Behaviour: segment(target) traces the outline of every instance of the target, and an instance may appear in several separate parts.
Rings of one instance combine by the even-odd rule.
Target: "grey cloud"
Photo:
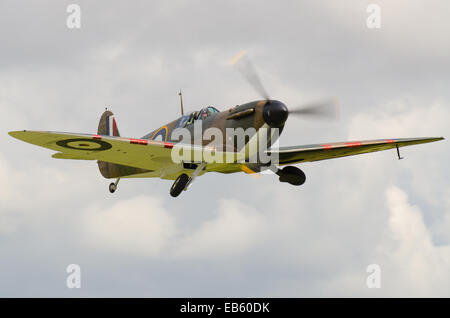
[[[205,175],[176,201],[168,197],[170,182],[161,180],[123,180],[113,197],[107,191],[108,182],[99,175],[95,163],[50,159],[51,152],[13,140],[5,133],[10,130],[31,129],[94,132],[101,112],[107,104],[116,114],[122,135],[138,137],[179,115],[177,91],[183,89],[188,110],[211,104],[223,108],[259,98],[227,61],[242,49],[247,50],[271,95],[292,106],[319,97],[338,96],[343,111],[340,122],[313,122],[290,119],[280,141],[285,145],[375,137],[387,138],[434,134],[447,136],[449,99],[448,21],[443,19],[448,5],[445,1],[419,2],[409,1],[383,2],[383,27],[377,31],[365,29],[366,1],[286,1],[268,4],[252,1],[133,1],[78,1],[82,9],[82,30],[68,30],[65,26],[67,1],[2,1],[0,25],[0,90],[1,124],[0,189],[0,257],[0,296],[330,296],[409,295],[410,286],[404,278],[394,279],[400,263],[376,250],[387,245],[392,209],[385,191],[395,186],[407,196],[405,214],[416,204],[413,215],[422,215],[425,237],[431,236],[431,253],[448,244],[448,200],[449,178],[447,141],[404,149],[407,159],[398,162],[390,152],[302,165],[308,181],[301,189],[279,183],[272,175],[254,179],[246,175]],[[127,229],[108,228],[109,236],[92,235],[101,220],[108,220],[109,212],[133,224],[138,215],[153,226],[172,223],[172,236],[162,238],[162,249],[128,248],[135,241],[154,237],[139,227],[127,237]],[[386,284],[379,292],[365,289],[366,265],[379,261],[385,270]],[[242,245],[208,233],[208,227],[233,233],[232,216],[241,224],[256,224],[253,234],[239,236]],[[66,265],[79,262],[83,272],[82,290],[69,290],[65,287]],[[418,283],[432,277],[423,294],[448,296],[448,291],[425,266]],[[228,251],[209,258],[205,237]],[[115,234],[128,242],[121,247],[107,239]],[[123,205],[143,197],[142,205]]]

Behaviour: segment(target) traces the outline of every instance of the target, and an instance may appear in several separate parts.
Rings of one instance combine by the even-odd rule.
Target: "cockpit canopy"
[[[191,124],[196,120],[202,120],[212,115],[214,115],[221,112],[214,107],[210,106],[207,107],[203,108],[199,111],[195,111],[181,117],[178,122],[177,127],[177,128],[181,127],[185,127]]]

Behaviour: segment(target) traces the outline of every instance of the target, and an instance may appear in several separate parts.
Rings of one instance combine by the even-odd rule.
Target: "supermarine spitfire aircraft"
[[[303,184],[306,179],[305,174],[298,168],[289,164],[317,161],[396,148],[400,160],[400,147],[443,140],[443,137],[386,139],[343,142],[336,142],[274,148],[270,148],[277,139],[268,137],[266,153],[277,160],[268,162],[250,161],[249,146],[262,131],[269,131],[277,129],[281,133],[288,117],[292,115],[302,116],[329,117],[336,113],[336,105],[332,102],[322,102],[309,104],[289,110],[282,102],[269,98],[248,58],[242,53],[232,60],[232,64],[238,65],[240,70],[252,86],[261,94],[264,99],[243,104],[221,111],[211,106],[184,115],[182,97],[180,92],[182,116],[140,138],[129,138],[121,137],[113,113],[107,110],[102,114],[96,134],[90,134],[24,130],[8,132],[11,136],[29,143],[57,151],[52,157],[62,159],[97,160],[99,170],[104,177],[117,179],[109,187],[110,192],[115,193],[120,178],[149,178],[158,177],[162,179],[175,180],[169,192],[174,198],[190,186],[195,178],[207,172],[232,173],[238,172],[258,173],[268,168],[279,176],[279,181],[298,186]],[[194,134],[195,124],[201,122],[202,132],[214,127],[226,136],[225,130],[232,128],[254,129],[253,135],[249,135],[242,147],[238,148],[234,139],[225,137],[221,140],[216,141],[213,151],[231,156],[234,160],[223,162],[213,162],[201,159],[197,161],[194,152],[210,146],[210,140],[202,140],[200,144],[195,144],[192,139],[190,143],[182,143],[171,135],[178,128],[184,128]],[[175,148],[189,154],[188,159],[177,162],[173,161],[172,152]]]

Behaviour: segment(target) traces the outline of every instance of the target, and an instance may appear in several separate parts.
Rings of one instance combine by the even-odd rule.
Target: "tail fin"
[[[108,178],[114,178],[147,172],[149,172],[149,170],[126,166],[108,162],[98,161],[98,166],[101,173],[103,177]],[[114,115],[110,110],[106,110],[102,115],[99,122],[97,134],[101,135],[116,136],[120,136],[116,121]]]
[[[107,110],[102,114],[98,127],[98,133],[99,135],[120,136],[120,135],[114,115],[111,111]]]

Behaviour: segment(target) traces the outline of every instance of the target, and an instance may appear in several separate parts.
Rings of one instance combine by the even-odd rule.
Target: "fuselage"
[[[186,144],[197,145],[205,149],[213,149],[211,153],[218,153],[223,152],[227,155],[232,153],[246,163],[245,165],[237,163],[232,164],[214,163],[209,163],[201,173],[209,171],[219,171],[223,173],[229,173],[238,172],[250,167],[255,171],[259,171],[262,155],[276,141],[283,129],[288,113],[286,106],[281,102],[274,100],[259,100],[232,107],[224,111],[220,111],[211,106],[205,107],[198,111],[191,112],[176,119],[156,129],[142,137],[143,140],[157,140],[174,144]],[[102,174],[105,178],[127,177],[158,177],[166,179],[175,179],[182,170],[189,175],[200,161],[191,157],[177,166],[162,159],[160,169],[152,171],[99,161],[99,167]],[[107,126],[106,121],[112,116],[112,112],[106,111],[100,120],[98,134],[109,134],[103,129]],[[181,139],[180,131],[189,137]]]
[[[203,146],[212,145],[217,149],[225,151],[241,151],[262,128],[269,129],[269,136],[273,135],[271,130],[277,129],[279,136],[284,126],[284,122],[287,117],[287,108],[285,118],[274,118],[280,115],[273,111],[285,107],[281,102],[273,100],[269,101],[263,100],[259,101],[255,101],[232,107],[224,111],[218,111],[215,107],[209,106],[182,116],[171,122],[164,125],[142,137],[143,139],[158,140],[177,143],[181,141],[176,130],[181,128],[186,130],[190,135],[190,140],[183,140],[184,143],[199,144]],[[238,142],[239,135],[243,133],[244,144]],[[277,139],[268,138],[268,148]],[[210,136],[213,131],[214,137],[221,136],[218,140]],[[232,135],[233,131],[236,135]],[[217,134],[214,134],[214,129]]]

